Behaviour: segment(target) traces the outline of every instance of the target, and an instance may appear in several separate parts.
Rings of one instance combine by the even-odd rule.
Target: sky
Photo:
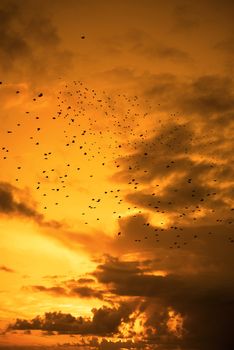
[[[0,7],[0,297],[0,350],[134,350],[230,350],[234,348],[233,331],[234,303],[234,235],[233,231],[234,191],[233,145],[234,125],[234,46],[233,1],[137,0],[20,0],[0,0]]]

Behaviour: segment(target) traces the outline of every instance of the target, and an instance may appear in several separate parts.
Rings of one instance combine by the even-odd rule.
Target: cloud
[[[10,273],[15,273],[15,270],[12,269],[4,265],[1,265],[0,267],[0,271],[2,271]]]
[[[45,292],[49,294],[51,294],[57,296],[66,296],[67,294],[65,289],[61,287],[57,286],[50,287],[46,287],[41,285],[30,286],[30,290],[40,292]]]
[[[152,43],[147,45],[144,41],[135,45],[136,46],[132,49],[136,52],[141,54],[142,55],[152,59],[158,58],[159,59],[172,61],[179,62],[186,62],[186,63],[191,61],[191,59],[188,53],[174,46],[170,46],[162,43],[163,42],[155,42],[152,38]]]
[[[10,217],[31,219],[40,226],[45,229],[46,233],[48,233],[48,229],[55,230],[62,229],[65,225],[59,221],[53,220],[45,220],[44,215],[39,212],[36,207],[36,203],[32,200],[31,193],[24,189],[20,189],[14,186],[9,183],[0,181],[0,216],[3,215]]]
[[[17,319],[15,323],[9,326],[9,330],[37,330],[58,332],[60,334],[69,334],[92,335],[96,335],[105,336],[112,335],[118,332],[118,328],[122,321],[126,321],[128,318],[132,310],[132,306],[128,304],[123,304],[116,308],[111,308],[104,306],[98,309],[92,309],[93,316],[92,319],[80,317],[76,318],[70,314],[66,314],[59,312],[50,312],[46,313],[43,317],[38,316],[31,320],[30,321],[21,319]]]
[[[119,36],[115,36],[110,39],[106,41],[107,45],[107,50],[111,53],[119,54],[126,50],[135,56],[138,55],[142,56],[148,59],[153,59],[173,61],[177,63],[186,63],[191,62],[191,58],[188,53],[184,50],[178,47],[173,44],[163,42],[155,38],[155,36],[150,34],[145,31],[137,29],[132,29]]]
[[[124,262],[112,257],[108,257],[104,264],[99,265],[94,273],[95,276],[98,280],[101,283],[109,285],[112,292],[114,294],[120,295],[135,296],[158,297],[163,296],[167,293],[169,289],[171,284],[174,284],[174,293],[183,286],[183,281],[178,278],[177,279],[172,275],[166,277],[160,276],[156,276],[144,273],[144,272],[136,261],[132,262]]]
[[[96,298],[101,300],[103,299],[104,291],[96,289],[90,287],[85,285],[79,285],[81,284],[77,281],[65,281],[59,285],[48,287],[41,285],[37,285],[28,287],[24,287],[31,291],[38,292],[42,292],[50,294],[55,296],[62,297],[73,297],[88,298],[86,299],[92,298]]]
[[[102,338],[92,339],[84,338],[82,346],[92,346],[96,349],[120,349],[124,346],[128,348],[144,348],[164,350],[170,348],[209,350],[213,349],[218,350],[222,345],[226,348],[232,348],[233,342],[231,329],[234,306],[233,292],[234,286],[228,278],[219,279],[223,269],[207,273],[205,271],[192,275],[169,274],[164,276],[153,275],[154,266],[158,264],[157,260],[153,261],[147,260],[141,262],[134,260],[124,261],[114,257],[107,256],[94,272],[95,277],[118,298],[129,298],[124,302],[120,302],[118,307],[103,307],[92,310],[93,318],[76,317],[59,312],[49,312],[42,316],[38,316],[30,320],[19,319],[9,326],[9,331],[18,330],[41,330],[45,332],[56,332],[60,334],[94,335]],[[101,337],[118,335],[120,341],[114,342]],[[132,341],[133,337],[137,337],[133,345]]]
[[[18,190],[17,188],[13,186],[8,183],[2,182],[0,182],[0,214],[11,215],[17,215],[25,217],[32,218],[36,220],[41,220],[42,216],[33,208],[24,203],[21,198],[23,194],[23,191]]]
[[[181,78],[173,74],[152,74],[150,77],[146,77],[145,90],[146,95],[151,98],[152,104],[155,97],[158,99],[164,108],[174,109],[190,116],[195,115],[203,119],[198,120],[209,123],[213,115],[218,115],[226,113],[233,110],[234,92],[234,86],[232,78],[229,76],[212,74],[203,75],[195,77],[191,76],[186,79],[182,77]]]
[[[213,221],[217,218],[218,212],[222,220],[229,220],[231,216],[230,211],[232,207],[232,186],[233,170],[229,163],[219,154],[215,155],[209,153],[212,147],[209,135],[205,140],[201,135],[197,135],[187,124],[177,125],[174,123],[168,123],[164,128],[162,132],[156,132],[154,135],[143,142],[138,144],[135,152],[125,157],[118,158],[118,162],[121,166],[119,171],[111,178],[117,182],[128,183],[130,189],[125,192],[125,200],[130,203],[135,205],[139,210],[143,209],[152,214],[163,214],[169,219],[173,219],[172,215],[176,215],[176,221],[180,220],[180,225],[187,224],[189,219],[193,227],[193,218],[199,221],[205,216]],[[225,190],[222,188],[225,182]],[[198,213],[204,214],[199,216]]]
[[[13,0],[9,1],[3,0],[0,6],[0,50],[1,74],[5,80],[12,77],[22,79],[34,79],[51,78],[65,72],[71,64],[71,53],[61,48],[61,41],[56,29],[53,24],[48,13],[48,8],[45,8],[43,4],[35,3],[28,1],[20,2]]]
[[[172,31],[175,32],[175,31],[184,32],[192,31],[200,25],[199,16],[195,8],[193,6],[193,11],[191,11],[191,6],[192,4],[189,5],[185,3],[181,3],[183,4],[179,4],[175,5],[173,16],[173,22]]]
[[[83,298],[97,298],[102,300],[103,298],[103,292],[101,291],[96,290],[92,288],[85,286],[81,286],[79,287],[75,287],[71,290],[71,294],[76,295]]]
[[[199,234],[201,240],[209,244],[204,235],[210,231],[218,232],[225,242],[228,234],[232,237],[233,181],[234,173],[230,161],[233,157],[231,152],[233,140],[232,131],[234,126],[233,121],[234,84],[230,77],[213,75],[196,77],[186,81],[173,75],[153,75],[149,81],[146,96],[152,98],[155,109],[158,101],[162,100],[162,106],[168,111],[173,108],[177,112],[159,121],[152,111],[150,120],[151,126],[148,135],[138,139],[136,134],[135,148],[125,155],[118,158],[119,170],[111,178],[113,182],[127,184],[125,192],[125,201],[135,208],[136,214],[120,219],[119,222],[122,234],[127,232],[127,237],[123,235],[119,240],[130,242],[130,237],[140,239],[143,246],[150,248],[155,229],[163,228],[165,233],[171,234],[175,228],[184,231],[184,238],[188,243],[188,237]],[[167,240],[161,236],[160,246]],[[144,216],[141,223],[140,214]],[[161,221],[165,224],[160,227]]]
[[[197,113],[201,115],[209,115],[213,114],[224,113],[233,109],[234,96],[233,91],[233,82],[231,78],[227,77],[221,77],[212,75],[208,75],[199,77],[188,86],[187,94],[184,94],[179,102],[181,106],[186,113]]]
[[[220,50],[222,52],[228,53],[232,57],[234,53],[234,48],[233,39],[234,33],[231,37],[227,38],[222,41],[218,42],[214,47],[216,48],[214,49]]]
[[[95,282],[95,280],[91,278],[87,278],[83,277],[81,278],[80,279],[79,277],[78,282],[82,284],[83,283],[91,283]]]
[[[104,263],[99,265],[95,274],[99,281],[105,284],[109,284],[114,292],[119,295],[147,297],[141,307],[141,311],[145,310],[149,307],[147,314],[147,325],[154,325],[160,334],[166,336],[168,332],[158,324],[160,317],[160,304],[164,311],[163,322],[168,321],[168,316],[165,311],[171,307],[176,313],[182,317],[184,330],[183,337],[173,339],[174,346],[179,346],[183,349],[221,349],[225,344],[225,348],[231,348],[233,344],[232,332],[231,328],[234,309],[234,304],[233,291],[234,287],[232,282],[226,280],[223,284],[219,282],[215,281],[216,276],[216,272],[207,274],[199,274],[195,276],[190,276],[168,275],[164,277],[144,274],[139,264],[135,261],[123,262],[116,258],[108,257]],[[160,339],[155,337],[154,342],[160,344]]]
[[[102,339],[100,343],[96,343],[96,349],[99,350],[112,350],[131,349],[141,349],[146,345],[144,342],[140,341],[134,341],[134,342],[131,340],[123,340],[113,341],[105,339]],[[91,341],[90,343],[90,347],[91,346],[95,344],[95,341]]]

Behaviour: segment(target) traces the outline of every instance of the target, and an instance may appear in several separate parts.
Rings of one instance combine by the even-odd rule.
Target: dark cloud
[[[133,306],[129,304],[123,304],[116,308],[111,308],[103,306],[102,308],[92,310],[93,315],[92,319],[85,318],[81,317],[76,318],[70,314],[66,314],[59,312],[48,312],[42,317],[37,316],[37,317],[29,321],[27,320],[17,319],[15,323],[9,326],[9,330],[37,330],[58,332],[60,334],[75,334],[88,335],[90,334],[104,336],[112,335],[118,332],[118,328],[122,321],[126,321],[132,311]]]
[[[172,108],[185,114],[178,118],[179,113],[174,113],[160,122],[152,117],[152,126],[149,135],[135,142],[135,150],[125,156],[118,158],[119,170],[112,178],[115,182],[128,183],[130,189],[125,192],[125,200],[139,212],[144,211],[145,218],[139,227],[133,225],[132,229],[128,231],[128,237],[140,239],[148,238],[153,235],[153,228],[148,227],[148,233],[144,227],[151,218],[158,215],[164,216],[169,220],[172,227],[180,228],[195,235],[199,232],[203,233],[208,231],[208,226],[212,226],[215,232],[222,230],[225,241],[228,231],[232,237],[232,207],[233,187],[232,183],[233,173],[233,168],[229,160],[233,158],[231,152],[233,141],[232,131],[233,125],[233,82],[231,78],[212,75],[195,78],[185,82],[172,75],[156,75],[154,84],[152,78],[147,96],[157,99],[163,98],[162,104],[168,111]],[[122,224],[124,233],[126,227],[123,219]],[[170,228],[166,227],[165,232],[171,232]],[[131,218],[127,225],[134,222]],[[165,219],[161,218],[157,226]],[[144,246],[148,245],[145,240]],[[208,221],[210,225],[205,226]]]
[[[147,40],[143,40],[140,42],[136,43],[132,49],[134,51],[137,53],[152,59],[156,59],[157,58],[159,59],[172,61],[184,63],[185,62],[190,62],[191,59],[188,53],[183,50],[178,48],[174,46],[170,46],[162,43],[163,42],[157,42],[152,38],[148,38],[152,42],[147,44]]]
[[[223,52],[227,53],[232,56],[234,55],[234,46],[233,41],[234,33],[233,35],[228,38],[227,38],[222,41],[218,42],[215,46],[215,48],[221,51],[222,52]]]
[[[97,271],[93,273],[97,278],[99,282],[109,285],[113,293],[118,295],[137,296],[157,297],[161,297],[170,290],[170,293],[176,293],[176,290],[183,288],[183,281],[176,278],[172,275],[167,277],[150,275],[144,273],[144,270],[142,270],[137,262],[123,262],[116,258],[109,257],[105,262],[105,263],[98,266]],[[171,291],[170,286],[172,284],[174,284],[174,292]]]
[[[32,199],[31,194],[26,190],[17,188],[9,183],[4,182],[0,182],[0,216],[3,215],[10,217],[31,219],[46,230],[47,229],[56,230],[64,228],[64,224],[58,221],[54,220],[45,220],[44,215],[39,212],[36,207],[36,203]]]
[[[178,4],[175,6],[173,16],[173,21],[172,32],[178,31],[187,33],[190,32],[199,26],[199,19],[198,12],[194,7],[192,12],[191,10],[191,3],[188,7],[188,3],[183,2],[185,3]]]
[[[130,202],[155,213],[166,212],[167,214],[176,213],[183,215],[184,211],[187,212],[184,216],[189,214],[186,208],[191,208],[190,215],[194,208],[202,208],[208,210],[227,210],[226,216],[230,210],[230,206],[220,197],[217,198],[217,187],[210,185],[210,186],[205,183],[202,184],[201,178],[205,175],[209,175],[209,171],[205,172],[195,173],[203,167],[195,165],[191,171],[179,179],[175,179],[172,185],[168,185],[166,189],[162,190],[159,194],[154,195],[150,194],[145,194],[144,192],[138,191],[135,193],[127,195],[126,199]],[[189,183],[188,179],[193,179]]]
[[[160,225],[161,221],[157,225],[153,225],[149,216],[140,214],[123,218],[119,221],[119,229],[122,233],[121,236],[117,236],[112,245],[113,251],[117,252],[121,251],[123,255],[130,253],[141,253],[141,259],[157,257],[155,261],[154,269],[180,274],[195,273],[195,271],[213,271],[214,267],[221,269],[223,276],[230,273],[229,266],[233,263],[232,258],[233,245],[234,239],[231,221],[226,221],[219,223],[211,216],[206,216],[200,220],[193,220],[190,218],[185,222],[180,222],[179,219],[172,224],[165,227]],[[186,265],[182,264],[186,258]],[[227,254],[223,253],[225,250]]]
[[[183,325],[184,333],[182,338],[173,339],[174,346],[179,346],[183,349],[220,349],[224,346],[231,349],[233,345],[232,330],[232,321],[234,310],[233,286],[230,281],[220,282],[215,281],[216,272],[208,275],[206,273],[193,276],[189,276],[169,275],[164,277],[151,275],[146,275],[137,262],[123,262],[116,258],[109,257],[103,264],[99,265],[95,275],[102,283],[109,284],[116,294],[128,296],[143,296],[147,297],[146,302],[142,304],[141,310],[147,310],[147,304],[151,311],[148,315],[147,325],[154,325],[161,335],[167,336],[169,332],[165,330],[165,323],[169,316],[164,313],[163,320],[164,326],[160,328],[160,323],[158,326],[160,305],[163,305],[164,310],[170,307],[183,317]],[[154,342],[161,341],[156,336]]]
[[[91,278],[87,278],[83,277],[83,278],[78,279],[78,282],[82,284],[85,283],[91,283],[95,282],[95,280]]]
[[[179,102],[185,113],[197,113],[204,117],[209,115],[223,113],[228,111],[233,110],[234,95],[233,92],[233,82],[231,78],[227,77],[222,77],[209,75],[207,76],[203,76],[198,78],[189,85],[186,94],[184,94]]]
[[[98,290],[96,290],[87,286],[78,286],[80,287],[75,287],[71,290],[71,294],[76,296],[76,295],[83,298],[97,298],[102,300],[103,298],[103,292]]]
[[[113,341],[113,340],[102,338],[101,340],[95,337],[91,338],[93,339],[88,340],[84,340],[76,345],[81,346],[83,345],[89,349],[102,350],[113,350],[132,349],[142,349],[146,346],[148,346],[145,341],[137,340],[126,340],[122,339]],[[148,348],[151,350],[155,349],[154,345],[153,347]]]
[[[107,257],[98,267],[94,274],[98,281],[107,287],[117,296],[138,298],[137,303],[127,302],[130,309],[126,314],[126,303],[115,309],[103,307],[97,310],[93,310],[93,319],[74,318],[70,315],[58,313],[48,313],[42,318],[36,318],[30,321],[18,320],[11,328],[20,330],[31,329],[40,329],[44,331],[64,333],[71,333],[84,335],[91,334],[102,336],[109,334],[118,334],[121,322],[132,324],[132,316],[128,317],[137,310],[139,317],[142,312],[146,315],[144,326],[147,330],[142,341],[136,341],[135,348],[149,347],[149,349],[164,349],[180,347],[182,349],[197,349],[201,350],[220,349],[223,344],[227,349],[233,346],[231,327],[234,309],[233,286],[227,274],[225,278],[220,279],[223,269],[222,265],[207,274],[207,270],[191,275],[170,274],[164,277],[152,274],[153,266],[161,267],[159,261],[123,261],[113,257]],[[170,317],[168,312],[171,308],[178,317],[183,319],[182,326],[183,337],[177,336],[167,327]],[[103,339],[100,343],[96,339],[91,342],[86,340],[87,345],[95,345],[94,349],[113,349],[112,341]],[[127,348],[134,348],[132,342],[120,339],[115,345],[117,349],[121,349],[121,345]],[[199,261],[207,266],[207,261]],[[157,329],[157,335],[153,332]]]
[[[145,91],[147,96],[151,97],[151,99],[157,98],[157,100],[161,103],[163,108],[168,108],[172,110],[175,110],[190,116],[196,114],[196,119],[199,115],[203,122],[210,122],[212,116],[226,113],[233,110],[234,92],[234,86],[232,78],[229,76],[215,75],[205,75],[191,78],[186,80],[173,74],[159,74],[157,75],[153,75],[147,79]]]
[[[234,29],[233,27],[228,36],[224,37],[223,39],[219,41],[214,45],[214,48],[220,55],[221,53],[225,61],[225,65],[226,69],[230,75],[231,76],[233,76],[233,72],[234,66],[233,62],[234,60],[234,43],[233,45],[234,39]]]
[[[96,298],[101,300],[103,299],[104,291],[98,290],[85,285],[80,285],[78,281],[68,281],[66,282],[60,284],[62,285],[51,286],[53,287],[48,287],[40,285],[28,287],[25,287],[28,289],[35,292],[42,292],[54,295],[55,296],[62,297],[67,296],[65,297],[69,297],[92,298]]]
[[[21,200],[22,194],[17,188],[9,184],[4,182],[0,182],[0,214],[11,215],[19,215],[25,217],[32,218],[36,220],[41,220],[42,216],[33,208],[29,206]]]
[[[1,265],[0,267],[0,271],[2,271],[10,273],[14,273],[16,271],[4,265]]]
[[[95,349],[100,350],[112,350],[131,349],[141,349],[145,347],[146,345],[144,341],[134,341],[134,342],[131,340],[123,340],[113,341],[105,339],[102,339],[100,343],[97,343],[96,341],[96,345]],[[90,346],[95,345],[95,340],[90,342]]]
[[[167,123],[161,132],[155,132],[155,135],[141,143],[137,144],[135,153],[129,155],[118,159],[119,164],[121,164],[121,170],[112,177],[116,181],[126,182],[130,185],[135,186],[133,191],[126,193],[125,199],[131,203],[155,213],[177,213],[184,216],[188,214],[187,208],[191,214],[194,209],[214,210],[217,213],[219,209],[223,218],[225,210],[227,219],[230,214],[232,193],[231,192],[232,187],[231,182],[233,175],[233,169],[228,162],[221,158],[221,154],[210,153],[213,143],[209,135],[205,138],[196,134],[189,124],[185,124]],[[225,191],[223,190],[222,185],[224,181],[228,183]],[[147,186],[142,191],[142,184]],[[222,168],[218,163],[222,161]]]
[[[64,288],[57,286],[50,287],[46,287],[41,285],[36,285],[38,286],[33,286],[30,288],[32,291],[45,292],[49,294],[55,295],[58,296],[66,296],[67,294],[66,290]]]
[[[180,125],[173,122],[167,124],[162,131],[155,131],[154,135],[143,142],[138,141],[135,153],[128,155],[129,156],[119,158],[119,162],[121,162],[122,168],[121,172],[117,173],[114,177],[116,179],[131,180],[135,174],[138,180],[142,180],[147,182],[155,177],[161,178],[174,172],[183,171],[184,168],[191,168],[193,164],[188,157],[188,152],[191,146],[191,138],[193,137],[193,133],[189,125],[184,124]],[[131,172],[126,170],[131,167]],[[147,170],[144,174],[142,170]]]
[[[13,0],[3,0],[0,6],[0,52],[1,74],[4,75],[4,79],[9,78],[20,79],[40,79],[43,77],[47,79],[59,75],[67,70],[71,63],[71,53],[60,48],[61,41],[56,29],[51,21],[47,8],[42,4],[34,1],[33,4],[29,1],[20,2]]]
[[[153,56],[151,57],[157,56],[162,58],[163,59],[169,59],[177,61],[187,61],[189,60],[189,56],[186,52],[175,47],[165,46],[159,46],[159,45],[149,49],[148,54],[151,55]]]
[[[136,56],[142,56],[146,58],[151,59],[166,60],[178,63],[187,63],[191,61],[191,58],[188,53],[184,50],[172,44],[161,41],[155,38],[154,35],[148,33],[142,30],[132,29],[120,36],[116,36],[106,41],[107,43],[107,48],[110,53],[120,54],[124,51],[128,50],[127,51]]]

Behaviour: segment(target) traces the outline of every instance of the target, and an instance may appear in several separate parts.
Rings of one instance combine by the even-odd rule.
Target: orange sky
[[[3,0],[0,4],[0,232],[0,349],[79,349],[214,350],[233,348],[232,329],[234,284],[232,277],[234,241],[233,230],[233,114],[234,110],[233,57],[234,48],[233,5],[231,1],[183,1],[139,0],[109,1],[79,0],[29,1]]]

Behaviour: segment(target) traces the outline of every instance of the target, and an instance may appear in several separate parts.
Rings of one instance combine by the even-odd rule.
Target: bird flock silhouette
[[[12,169],[9,173],[14,174],[15,184],[20,187],[30,183],[27,178],[33,175],[32,191],[36,191],[41,210],[48,211],[52,207],[69,207],[69,202],[65,202],[74,196],[73,187],[82,192],[85,199],[72,198],[71,207],[77,200],[76,209],[85,225],[89,225],[89,218],[100,223],[105,215],[120,223],[122,219],[136,220],[136,225],[141,224],[142,237],[133,237],[133,242],[140,243],[153,237],[156,243],[160,244],[162,235],[167,231],[176,233],[169,245],[170,249],[186,247],[190,240],[199,240],[199,229],[197,221],[204,227],[206,219],[215,227],[224,226],[228,243],[234,243],[232,232],[233,219],[232,214],[234,209],[229,202],[223,200],[219,179],[217,173],[219,166],[214,154],[208,153],[214,143],[212,129],[208,136],[203,133],[194,133],[190,123],[176,113],[170,115],[164,120],[158,118],[147,100],[135,96],[97,91],[88,87],[81,81],[74,81],[70,83],[64,83],[55,96],[56,102],[48,113],[43,112],[50,100],[44,92],[38,92],[25,107],[25,111],[9,123],[2,124],[1,131],[2,137],[0,155],[0,169]],[[147,214],[158,216],[158,223],[147,222]],[[20,98],[26,92],[17,88],[14,99]],[[189,227],[195,227],[191,230],[192,235],[186,237],[185,230]],[[119,228],[116,233],[117,237],[123,237],[125,233]],[[207,235],[215,235],[208,226]],[[86,186],[86,190],[78,187],[80,183]],[[0,82],[0,89],[4,89],[4,82]],[[170,217],[170,225],[163,218]]]

